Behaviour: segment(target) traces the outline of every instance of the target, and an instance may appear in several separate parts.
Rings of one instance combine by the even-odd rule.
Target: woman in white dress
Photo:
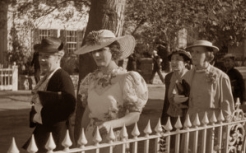
[[[121,60],[133,53],[135,45],[135,38],[129,35],[119,37],[115,37],[114,33],[108,30],[100,30],[89,33],[86,39],[86,44],[75,53],[80,54],[90,53],[94,59],[98,67],[94,72],[88,74],[81,82],[78,95],[85,109],[82,119],[82,125],[85,129],[85,134],[88,141],[88,145],[94,144],[93,139],[96,127],[98,126],[102,139],[102,143],[107,142],[106,136],[111,127],[114,130],[116,137],[119,141],[119,134],[122,127],[131,125],[138,121],[143,108],[148,100],[148,89],[146,83],[139,73],[132,71],[126,72],[128,71],[117,65],[117,60]],[[119,152],[118,147],[114,147],[114,152]],[[108,150],[106,149],[100,149],[100,153]]]

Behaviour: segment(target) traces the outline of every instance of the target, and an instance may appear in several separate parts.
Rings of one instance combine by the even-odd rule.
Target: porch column
[[[18,89],[18,67],[14,61],[14,65],[12,67],[12,91],[17,91]]]

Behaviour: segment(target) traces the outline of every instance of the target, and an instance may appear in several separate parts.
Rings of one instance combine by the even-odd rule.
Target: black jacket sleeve
[[[59,122],[67,121],[72,114],[74,112],[76,103],[74,87],[72,81],[70,77],[66,72],[61,69],[57,70],[50,80],[48,84],[47,91],[60,92],[60,98],[56,98],[49,104],[48,105],[49,101],[46,102],[47,105],[44,105],[41,111],[41,114],[43,125],[48,125],[55,124]]]

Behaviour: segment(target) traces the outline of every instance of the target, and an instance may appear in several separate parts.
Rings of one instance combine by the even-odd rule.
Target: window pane
[[[76,33],[78,33],[74,30],[67,30],[66,33],[66,39],[67,49],[67,53],[70,54],[74,52],[77,48],[77,37]]]
[[[50,36],[54,36],[55,32],[53,32],[58,30],[55,29],[39,29],[39,37],[40,41],[45,38],[49,37]]]

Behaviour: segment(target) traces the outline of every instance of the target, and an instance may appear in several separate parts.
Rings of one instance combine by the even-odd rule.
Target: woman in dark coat
[[[188,107],[183,103],[188,100],[187,99],[186,97],[181,97],[175,98],[175,96],[173,95],[180,94],[184,94],[182,93],[177,93],[179,92],[177,86],[180,81],[181,83],[181,79],[183,75],[187,72],[191,62],[191,57],[190,53],[180,49],[178,50],[172,51],[168,58],[170,62],[172,70],[172,72],[168,73],[165,78],[165,86],[166,86],[164,102],[161,120],[161,122],[164,126],[167,122],[169,116],[173,127],[176,122],[179,115],[181,118],[185,116],[183,109]]]
[[[191,61],[191,57],[190,53],[189,53],[184,50],[178,49],[179,50],[172,51],[170,55],[168,55],[168,58],[170,62],[172,70],[172,72],[168,73],[165,78],[165,82],[164,82],[166,87],[165,94],[165,99],[164,101],[161,122],[162,125],[166,125],[169,117],[174,131],[175,129],[175,124],[177,121],[178,117],[181,117],[181,122],[184,122],[184,120],[188,106],[187,103],[188,103],[188,99],[185,95],[185,89],[181,89],[184,91],[179,91],[178,85],[181,85],[181,79],[183,75],[187,72],[189,67],[190,67]],[[171,136],[171,143],[170,141],[171,152],[174,151],[175,143],[175,136]],[[185,96],[176,97],[175,95],[179,95],[177,94],[183,95]]]
[[[42,40],[38,47],[39,55],[39,60],[41,68],[43,72],[44,76],[38,83],[35,88],[32,92],[33,95],[31,103],[33,104],[32,109],[30,113],[30,127],[35,127],[33,132],[36,144],[38,148],[38,153],[48,152],[45,147],[50,134],[51,132],[56,145],[56,150],[63,150],[62,142],[65,137],[66,132],[70,127],[69,119],[75,109],[75,98],[74,87],[70,77],[65,71],[60,68],[60,61],[64,54],[62,42],[58,38],[50,37]],[[25,150],[28,147],[30,138],[23,147]]]

